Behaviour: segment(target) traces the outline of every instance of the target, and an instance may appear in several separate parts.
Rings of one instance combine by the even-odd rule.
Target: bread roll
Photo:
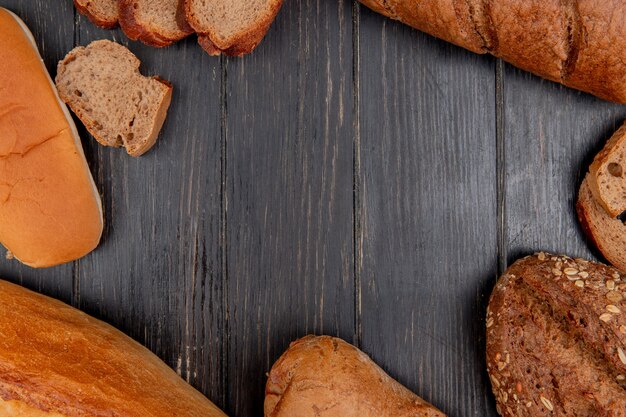
[[[478,53],[490,53],[518,67],[543,77],[595,95],[601,98],[626,104],[626,3],[622,0],[422,0],[359,0],[364,4],[377,12],[401,21],[415,28]]]
[[[0,281],[0,416],[66,417],[86,416],[165,417],[225,417],[224,413],[184,381],[171,369],[148,350],[114,328],[56,300],[40,295],[4,281]]]
[[[34,267],[47,267],[78,259],[93,250],[100,240],[103,224],[100,198],[90,173],[76,128],[65,106],[60,100],[38,52],[31,34],[20,19],[0,7],[0,116],[0,241],[20,261]]]
[[[355,347],[340,339],[327,336],[307,336],[293,342],[285,353],[276,361],[269,374],[266,386],[264,407],[265,417],[445,417],[444,414],[390,377],[365,354]]]

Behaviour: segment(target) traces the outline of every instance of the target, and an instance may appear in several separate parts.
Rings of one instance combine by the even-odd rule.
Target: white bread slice
[[[78,116],[92,135],[103,145],[115,147],[124,146],[131,156],[140,156],[152,147],[164,122],[171,99],[172,89],[170,84],[155,77],[143,77],[139,71],[140,61],[125,46],[106,40],[98,40],[85,47],[78,47],[73,50],[59,63],[56,81],[60,96]]]
[[[581,225],[584,231],[607,260],[620,270],[626,273],[626,226],[620,219],[612,218],[596,200],[594,197],[590,187],[591,177],[588,173],[581,186],[576,207]]]
[[[120,15],[119,20],[121,28],[130,39],[139,40],[151,46],[160,47],[168,46],[177,41],[182,39],[191,34],[193,30],[186,21],[183,8],[183,0],[119,0]]]
[[[200,45],[211,55],[218,55],[222,53],[233,56],[240,56],[251,52],[262,40],[274,20],[282,5],[282,0],[185,0],[185,12],[187,20],[193,29],[198,33]]]
[[[82,14],[86,16],[96,25],[108,29],[117,26],[119,14],[118,4],[118,0],[74,0],[75,8]]]
[[[48,267],[78,259],[93,250],[99,243],[103,227],[103,218],[100,198],[87,164],[76,128],[67,109],[59,98],[29,30],[19,18],[7,10],[0,8],[0,109],[0,171],[2,175],[0,182],[0,241],[18,260],[32,267]]]
[[[595,157],[594,161],[590,167],[590,178],[589,185],[595,198],[611,217],[615,218],[619,216],[622,212],[626,211],[626,123],[616,132],[607,143],[602,151]]]

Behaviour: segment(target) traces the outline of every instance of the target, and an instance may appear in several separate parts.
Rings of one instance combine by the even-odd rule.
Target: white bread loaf
[[[22,21],[9,11],[0,8],[0,143],[0,241],[20,261],[34,267],[47,267],[75,260],[90,252],[98,245],[103,227],[101,201],[88,167],[76,128],[66,107],[61,101],[42,61],[32,36]]]

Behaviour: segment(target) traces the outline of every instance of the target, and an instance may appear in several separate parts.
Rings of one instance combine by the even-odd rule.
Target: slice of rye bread
[[[120,0],[119,4],[120,12],[119,23],[125,34],[132,40],[140,40],[148,45],[158,47],[165,47],[190,35],[193,31],[186,21],[183,9],[183,0]]]
[[[131,156],[140,156],[152,147],[163,124],[171,100],[172,88],[170,84],[158,78],[142,76],[139,71],[140,62],[125,46],[106,40],[98,40],[85,47],[78,47],[73,50],[59,63],[56,83],[61,99],[68,104],[81,120],[92,135],[103,145],[115,147],[124,146]]]
[[[74,0],[74,4],[76,8],[80,13],[85,15],[96,25],[108,29],[117,26],[119,17],[118,0]]]
[[[188,23],[199,35],[199,43],[210,55],[218,55],[222,53],[233,56],[240,56],[251,52],[261,41],[269,29],[282,5],[282,0],[185,0],[185,12]]]
[[[614,268],[584,260],[540,253],[515,262],[498,281],[491,297],[487,312],[487,366],[499,413],[504,417],[571,416],[601,416],[626,417],[626,302],[624,296],[626,289],[626,277]]]
[[[592,193],[590,184],[591,179],[588,173],[581,186],[576,207],[580,223],[584,231],[607,260],[620,270],[626,271],[626,225],[618,218],[612,218],[597,201]]]
[[[626,211],[626,124],[624,124],[611,138],[600,153],[598,153],[590,167],[590,172],[589,185],[595,198],[611,217],[615,218],[619,216],[622,212]]]

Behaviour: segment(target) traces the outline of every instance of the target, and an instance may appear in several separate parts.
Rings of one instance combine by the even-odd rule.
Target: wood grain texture
[[[74,29],[72,24],[74,17],[74,11],[71,2],[59,2],[10,0],[1,0],[0,5],[12,11],[23,19],[31,30],[37,42],[40,52],[48,70],[51,74],[55,74],[57,62],[63,57],[66,51],[72,48],[74,40]],[[68,303],[73,303],[73,283],[77,265],[72,263],[38,271],[34,274],[32,269],[21,264],[15,260],[5,260],[6,251],[2,250],[0,254],[0,274],[3,278],[31,289],[62,300]],[[59,26],[56,21],[65,21],[69,24]]]
[[[242,59],[228,59],[226,96],[227,198],[228,297],[230,341],[228,358],[229,412],[237,416],[261,416],[266,373],[291,340],[309,333],[326,333],[351,339],[354,332],[354,299],[352,217],[352,156],[353,152],[351,6],[350,1],[293,0],[286,3],[265,40],[253,54]]]
[[[503,71],[503,93],[504,125],[502,141],[504,151],[503,172],[505,176],[504,201],[504,228],[503,233],[505,248],[503,256],[509,263],[526,254],[542,250],[583,257],[592,259],[596,251],[588,246],[579,227],[574,207],[580,184],[593,158],[623,121],[626,116],[626,106],[606,102],[588,95],[533,76],[505,64]]]
[[[81,128],[87,158],[102,196],[106,212],[104,241],[94,253],[74,263],[46,270],[34,270],[0,258],[0,276],[68,302],[114,325],[150,348],[231,416],[261,416],[266,371],[292,340],[308,333],[337,335],[358,345],[394,377],[451,416],[497,416],[484,366],[484,318],[486,302],[499,271],[521,255],[543,249],[579,256],[593,256],[579,230],[572,205],[582,176],[593,156],[626,115],[626,109],[539,79],[488,57],[477,56],[379,16],[350,0],[293,0],[286,2],[269,34],[254,53],[243,58],[212,58],[203,53],[192,38],[160,51],[127,40],[119,30],[102,31],[74,11],[70,1],[0,0],[0,4],[17,12],[31,27],[53,76],[58,62],[73,46],[106,37],[127,45],[142,61],[144,74],[158,74],[174,83],[174,97],[169,116],[155,148],[137,160],[122,151],[101,147]]]
[[[358,179],[361,185],[360,207],[362,228],[358,237],[362,242],[360,311],[362,334],[361,348],[393,376],[449,415],[495,415],[495,411],[486,412],[489,386],[484,373],[483,319],[486,299],[496,274],[496,132],[495,67],[492,59],[475,55],[381,17],[361,7],[359,24],[360,166]]]

